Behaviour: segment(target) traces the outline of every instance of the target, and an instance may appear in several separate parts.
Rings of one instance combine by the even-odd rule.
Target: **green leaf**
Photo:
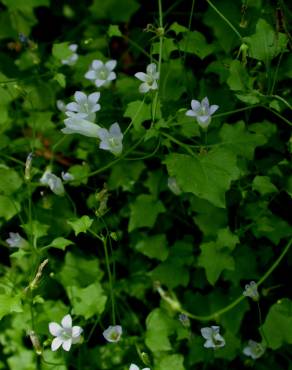
[[[229,76],[227,80],[227,82],[231,90],[240,91],[246,91],[251,89],[253,83],[251,78],[250,78],[246,69],[238,60],[235,60],[230,63],[229,74]]]
[[[69,240],[62,237],[58,237],[51,242],[49,246],[55,248],[63,250],[65,250],[67,246],[68,246],[74,243],[73,242]]]
[[[199,32],[195,31],[191,32],[187,32],[189,33],[184,34],[183,38],[179,43],[179,47],[182,52],[184,52],[194,54],[197,56],[201,59],[203,59],[214,51],[214,46],[210,44],[207,43],[205,38],[204,35]]]
[[[265,195],[274,193],[279,191],[278,190],[277,187],[273,184],[272,183],[270,178],[266,176],[256,176],[253,181],[252,184],[252,188],[254,191],[258,191],[260,194],[264,196]]]
[[[110,25],[108,29],[107,33],[110,38],[113,37],[121,37],[123,36],[120,30],[118,25]]]
[[[64,42],[62,43],[57,43],[53,45],[52,51],[52,55],[57,59],[61,61],[62,59],[66,59],[72,55],[72,51],[69,48],[69,42]]]
[[[36,220],[34,220],[30,223],[22,225],[23,228],[27,234],[27,235],[31,235],[34,239],[37,239],[47,235],[48,233],[48,229],[51,227],[48,225],[43,224]]]
[[[257,134],[251,133],[247,130],[243,121],[240,121],[235,124],[224,124],[221,129],[219,134],[222,140],[224,147],[230,149],[234,154],[239,155],[251,160],[253,157],[255,148],[264,144],[268,141],[262,134]]]
[[[136,131],[141,131],[142,127],[142,123],[146,121],[151,119],[151,106],[150,104],[146,104],[144,101],[138,100],[139,101],[135,101],[128,104],[125,112],[123,116],[125,117],[129,117],[132,121],[134,127]]]
[[[67,222],[72,228],[74,231],[76,237],[79,233],[86,233],[87,231],[91,226],[93,222],[93,220],[88,217],[90,216],[85,215],[81,217],[82,218],[72,220]]]
[[[181,189],[186,192],[191,192],[199,197],[207,200],[218,207],[225,208],[225,192],[229,189],[231,182],[239,177],[239,172],[235,155],[223,148],[218,148],[202,155],[195,155],[192,157],[188,155],[174,153],[167,156],[165,162],[170,176],[175,177]]]
[[[183,366],[184,358],[182,355],[174,354],[161,358],[163,359],[159,361],[157,366],[157,370],[185,370],[185,367]]]
[[[216,242],[218,247],[221,248],[225,248],[225,247],[231,250],[232,251],[239,242],[239,240],[238,236],[233,234],[228,227],[223,229],[217,230],[217,240]]]
[[[86,319],[88,319],[95,315],[99,315],[103,313],[107,299],[107,298],[101,285],[99,282],[94,282],[94,283],[84,288],[80,288],[76,286],[67,286],[66,289],[74,311],[74,314],[82,316]]]
[[[174,23],[173,22],[169,28],[169,30],[174,31],[176,34],[177,35],[181,33],[183,33],[188,32],[188,28],[179,24],[180,23],[175,22]]]
[[[178,49],[178,48],[174,41],[174,39],[170,38],[165,38],[163,44],[162,54],[162,58],[164,61],[168,61],[173,50],[174,51]],[[160,51],[160,43],[158,42],[152,44],[152,54],[155,55],[159,55]]]
[[[166,211],[164,206],[162,202],[158,200],[156,200],[150,195],[141,194],[137,197],[135,201],[130,205],[131,211],[130,219],[128,228],[129,232],[130,232],[137,228],[144,227],[149,227],[149,228],[153,227],[157,217],[159,214]]]
[[[116,165],[112,167],[112,171],[108,180],[108,186],[109,190],[117,189],[120,187],[125,191],[131,191],[138,180],[141,174],[145,167],[144,163],[141,161],[129,161],[127,162],[120,162]]]
[[[123,0],[123,3],[119,0],[105,0],[107,1],[94,0],[92,5],[90,7],[90,12],[93,17],[97,19],[107,19],[113,22],[128,22],[133,14],[137,11],[140,6],[136,0]]]
[[[23,182],[17,172],[9,168],[0,168],[0,194],[10,195],[11,194],[18,190],[21,186]]]
[[[163,234],[158,234],[156,235],[155,235],[144,238],[137,243],[135,247],[139,252],[145,255],[150,258],[155,258],[162,261],[166,259],[168,255],[167,240],[165,235]]]
[[[284,343],[292,344],[292,301],[286,298],[280,300],[270,308],[264,324],[263,323],[262,329],[267,339],[267,345],[274,350],[279,349]]]
[[[6,293],[4,294],[0,294],[0,320],[5,316],[11,313],[15,312],[17,313],[22,312],[22,309],[21,298],[18,294],[11,296],[11,294]]]
[[[10,10],[14,10],[18,11],[22,9],[39,7],[40,6],[49,6],[50,4],[50,0],[26,0],[25,2],[21,0],[1,0],[1,2],[7,6]]]
[[[53,76],[53,80],[57,81],[59,85],[63,88],[67,87],[66,86],[66,76],[64,74],[60,73],[56,73],[54,77]]]
[[[9,197],[5,195],[0,195],[0,218],[2,217],[6,219],[7,221],[9,220],[17,214],[20,210],[20,205],[18,202],[14,201],[12,197]]]

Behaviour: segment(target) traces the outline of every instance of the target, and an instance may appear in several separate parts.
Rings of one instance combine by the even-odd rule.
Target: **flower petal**
[[[91,80],[95,80],[97,76],[96,75],[96,71],[92,70],[90,70],[85,74],[85,78]]]
[[[97,70],[101,68],[104,64],[102,61],[98,60],[93,60],[91,67],[95,70]]]
[[[212,336],[212,329],[209,327],[204,327],[206,328],[201,328],[201,333],[203,337],[203,338],[208,339],[210,339]]]
[[[142,83],[139,87],[139,92],[142,93],[147,93],[150,89],[149,84],[148,84],[146,82]]]
[[[97,103],[100,98],[100,92],[96,92],[94,93],[93,93],[88,96],[88,100],[91,104],[95,105]]]
[[[108,70],[111,71],[116,67],[117,63],[117,61],[115,60],[111,60],[107,62],[106,61],[105,65]]]
[[[210,108],[210,114],[212,114],[216,111],[218,111],[216,110],[220,107],[217,105],[211,105]]]
[[[155,63],[153,63],[149,64],[146,68],[146,70],[147,74],[152,75],[155,73],[156,73],[156,68],[157,68]]]
[[[215,348],[216,347],[214,343],[211,339],[209,339],[204,343],[204,347],[207,348]]]
[[[196,100],[192,100],[191,103],[192,110],[196,112],[197,111],[201,108],[201,106],[200,102]]]
[[[140,80],[140,81],[145,82],[148,76],[143,72],[136,72],[134,76]]]
[[[79,326],[73,326],[72,331],[72,337],[75,338],[80,336],[83,331],[83,329]]]
[[[63,328],[67,329],[71,329],[72,327],[72,319],[70,314],[66,314],[68,315],[64,316],[61,322],[61,323],[63,327]]]
[[[63,329],[62,328],[59,324],[55,322],[51,322],[50,324],[49,322],[49,329],[50,333],[54,336],[59,336]]]
[[[77,44],[71,44],[70,43],[69,48],[72,52],[75,52],[77,50],[78,46]]]
[[[67,110],[75,112],[79,112],[80,108],[80,107],[76,102],[72,102],[68,104],[67,103],[66,108]]]
[[[197,113],[192,110],[188,110],[186,113],[186,116],[195,117],[197,117]]]
[[[70,350],[72,343],[72,339],[70,339],[72,338],[68,339],[64,341],[63,340],[62,348],[66,351],[68,352]]]
[[[54,351],[55,351],[62,345],[63,341],[58,337],[54,338],[54,339],[51,344],[51,350]]]
[[[131,364],[129,370],[140,370],[138,366],[135,364]]]
[[[106,81],[104,80],[96,79],[95,81],[95,85],[98,87],[100,87],[104,85],[105,85]]]
[[[114,72],[110,72],[107,78],[108,81],[111,81],[116,79],[116,73]]]
[[[209,101],[207,97],[203,98],[203,99],[201,103],[201,106],[205,108],[205,109],[209,109]]]
[[[123,135],[120,128],[119,124],[116,122],[110,126],[109,132],[113,137],[118,138],[122,138],[123,136]]]
[[[108,130],[104,128],[100,128],[98,134],[99,139],[101,140],[105,140],[109,138],[109,134]]]
[[[80,104],[83,104],[87,102],[87,95],[84,93],[80,91],[76,91],[74,95],[75,101]]]

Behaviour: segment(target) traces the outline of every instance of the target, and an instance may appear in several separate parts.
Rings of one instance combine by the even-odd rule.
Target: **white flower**
[[[22,248],[28,246],[28,242],[23,238],[21,237],[19,233],[9,232],[9,238],[6,239],[7,244],[12,248]]]
[[[95,112],[99,111],[100,109],[100,104],[97,104],[98,101],[100,97],[100,93],[98,92],[93,93],[88,96],[84,93],[80,91],[76,91],[74,95],[75,101],[70,103],[66,105],[66,109],[71,112],[80,113],[80,117],[82,113],[82,118],[89,121],[93,122],[94,121],[96,116]],[[66,112],[66,115],[68,115],[68,112]]]
[[[117,62],[115,60],[111,60],[105,63],[99,60],[94,60],[91,65],[89,71],[85,74],[85,78],[94,81],[95,85],[98,87],[110,85],[109,84],[111,81],[116,79],[116,73],[114,72],[113,71],[116,66]]]
[[[207,97],[206,97],[202,100],[201,104],[200,102],[196,100],[192,100],[191,103],[191,107],[192,109],[187,111],[185,115],[192,117],[196,117],[198,124],[204,129],[206,129],[209,125],[211,121],[211,115],[220,107],[217,105],[209,105],[209,102]]]
[[[61,100],[57,100],[56,105],[58,109],[62,112],[65,112],[66,110],[66,104]]]
[[[129,370],[139,370],[141,369],[135,364],[131,364]],[[142,369],[140,370],[150,370],[150,368],[144,368]]]
[[[182,192],[182,191],[177,183],[176,178],[172,177],[169,177],[167,183],[169,189],[176,195],[180,195]]]
[[[62,64],[66,65],[70,65],[70,66],[75,64],[78,59],[79,56],[78,55],[76,52],[78,48],[78,45],[76,44],[70,44],[69,47],[69,51],[70,49],[71,53],[66,59],[62,59],[61,62]]]
[[[103,335],[105,339],[109,342],[117,342],[120,340],[122,333],[122,327],[119,325],[115,325],[117,326],[109,326],[104,332],[103,330]]]
[[[110,126],[109,130],[102,128],[99,131],[98,135],[101,141],[99,147],[100,149],[107,150],[114,154],[114,155],[118,155],[121,154],[123,147],[122,143],[123,137],[123,135],[121,131],[118,123],[116,122]]]
[[[150,90],[157,90],[158,88],[157,80],[159,79],[159,71],[158,73],[156,69],[157,69],[156,64],[152,63],[147,66],[146,71],[148,73],[139,72],[135,74],[135,77],[139,79],[139,80],[143,82],[139,87],[139,91],[142,93],[146,93]]]
[[[255,360],[259,358],[264,354],[265,350],[264,346],[260,343],[258,343],[252,340],[249,340],[248,342],[248,346],[243,349],[243,353],[247,356],[248,356]]]
[[[64,182],[65,181],[73,181],[75,179],[73,175],[68,172],[63,172],[62,170],[61,176]]]
[[[101,129],[99,125],[93,123],[83,118],[83,113],[79,113],[67,112],[66,115],[70,117],[66,119],[65,118],[64,123],[66,127],[61,130],[64,134],[73,134],[75,133],[83,135],[89,137],[93,137],[98,138],[99,136],[98,132]]]
[[[51,190],[51,191],[57,195],[63,195],[65,191],[64,188],[63,184],[61,179],[54,174],[52,173],[48,170],[46,170],[40,180],[40,182],[44,185],[48,185]]]
[[[66,351],[69,351],[72,345],[80,342],[81,338],[81,334],[84,330],[78,326],[72,326],[72,319],[69,313],[68,315],[64,316],[62,320],[60,326],[58,323],[54,322],[49,323],[49,330],[52,335],[57,337],[53,339],[51,346],[51,351],[56,351],[62,344],[62,348]]]
[[[245,285],[245,289],[243,293],[244,296],[252,298],[255,302],[256,301],[259,299],[259,294],[257,288],[257,283],[256,285],[255,281],[251,281],[250,283]]]
[[[201,329],[201,333],[202,335],[206,340],[205,344],[204,342],[204,347],[207,348],[219,348],[225,346],[225,341],[223,337],[219,334],[219,330],[220,330],[219,326],[213,326],[209,327],[206,327]]]

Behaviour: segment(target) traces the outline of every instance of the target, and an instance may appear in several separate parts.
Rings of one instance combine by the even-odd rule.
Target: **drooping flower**
[[[250,283],[245,285],[245,291],[244,289],[243,294],[244,296],[252,298],[254,301],[258,301],[259,299],[259,295],[256,282],[255,281],[251,281]]]
[[[169,189],[176,195],[180,195],[182,192],[182,191],[178,184],[177,183],[176,178],[172,177],[169,177],[167,183]]]
[[[117,326],[109,326],[104,332],[103,330],[103,335],[105,339],[109,342],[117,342],[120,340],[122,333],[122,327],[119,325],[115,325]]]
[[[120,155],[122,151],[123,147],[122,141],[123,139],[123,135],[121,131],[118,123],[116,122],[110,126],[109,130],[103,128],[99,129],[99,131],[98,135],[101,141],[99,147],[100,149],[107,150],[114,154],[115,155]]]
[[[61,325],[57,324],[59,323],[53,322],[49,323],[49,330],[52,335],[57,337],[53,339],[51,346],[51,351],[56,351],[62,344],[62,348],[66,351],[69,351],[72,344],[80,343],[81,339],[81,335],[83,331],[82,327],[76,326],[72,326],[72,319],[69,313],[62,318]]]
[[[62,181],[59,177],[54,174],[49,171],[51,170],[46,170],[40,180],[41,184],[48,186],[51,190],[51,191],[57,195],[63,195],[65,191],[64,188]]]
[[[85,73],[85,78],[95,82],[96,87],[107,86],[111,83],[110,82],[116,79],[116,73],[114,72],[113,71],[117,64],[116,60],[109,60],[109,61],[105,63],[99,60],[94,60],[91,65],[90,68],[86,74]]]
[[[99,130],[101,129],[99,125],[93,123],[83,118],[83,113],[78,113],[68,112],[66,113],[68,117],[68,118],[64,120],[64,123],[66,127],[60,130],[65,134],[72,134],[76,133],[89,137],[99,138]]]
[[[129,370],[139,370],[141,369],[135,364],[131,364]],[[140,370],[150,370],[150,368],[144,368],[142,369]]]
[[[146,69],[146,73],[142,72],[137,72],[134,76],[143,82],[139,87],[140,94],[141,93],[146,93],[150,90],[157,90],[158,86],[157,82],[159,78],[159,72],[157,72],[157,67],[155,63],[152,63],[148,65]]]
[[[71,53],[66,59],[62,59],[61,62],[62,64],[66,65],[70,65],[70,66],[74,65],[77,61],[79,57],[77,53],[76,52],[78,48],[78,45],[76,44],[70,44],[69,47],[68,47],[71,52]]]
[[[265,347],[260,343],[251,340],[248,341],[248,346],[247,346],[243,349],[243,353],[247,356],[248,356],[255,360],[256,359],[260,358],[264,353],[265,351]]]
[[[27,246],[28,246],[28,242],[22,237],[21,236],[19,233],[9,232],[9,238],[6,239],[7,244],[12,248],[23,248]]]
[[[100,92],[96,92],[89,95],[88,96],[84,93],[80,91],[76,91],[74,95],[75,101],[68,104],[66,106],[67,111],[72,112],[79,113],[82,118],[89,121],[93,122],[94,121],[96,116],[95,112],[99,111],[100,109],[100,104],[97,103],[100,97]],[[68,115],[68,112],[66,112],[66,115]]]
[[[205,344],[204,342],[204,347],[207,348],[219,348],[225,346],[225,341],[223,337],[219,334],[220,327],[218,326],[212,326],[210,327],[206,327],[201,329],[201,333],[202,335],[206,340]]]
[[[73,175],[68,172],[63,172],[62,170],[61,174],[61,178],[62,176],[63,181],[73,181],[75,179]]]
[[[186,114],[187,116],[194,117],[196,118],[198,123],[203,129],[207,129],[211,121],[211,115],[220,107],[217,105],[209,105],[209,101],[207,97],[206,97],[202,100],[201,104],[200,102],[196,100],[192,100],[191,103],[191,107],[192,109],[187,111]]]

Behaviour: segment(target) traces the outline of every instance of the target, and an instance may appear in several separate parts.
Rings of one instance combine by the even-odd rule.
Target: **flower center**
[[[108,74],[109,74],[107,69],[105,67],[100,69],[98,74],[100,79],[102,80],[106,80],[108,76]]]

